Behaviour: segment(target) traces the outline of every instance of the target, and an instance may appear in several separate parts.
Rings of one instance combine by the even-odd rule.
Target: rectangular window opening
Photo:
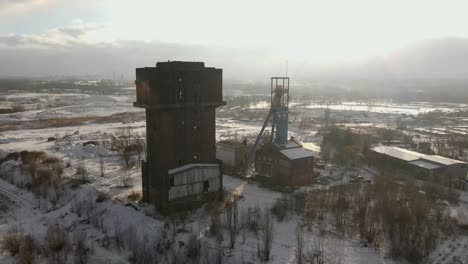
[[[174,176],[170,176],[170,186],[173,187],[174,187]]]
[[[206,179],[203,183],[203,190],[204,192],[208,192],[209,188],[209,181],[207,180]]]

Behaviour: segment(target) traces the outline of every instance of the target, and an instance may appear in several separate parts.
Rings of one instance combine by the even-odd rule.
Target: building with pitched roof
[[[302,147],[303,146],[293,139],[290,139],[286,144],[280,145],[272,142],[263,144],[257,151],[255,157],[255,170],[260,177],[272,184],[275,185],[294,187],[307,185],[312,183],[313,179],[313,172],[314,158],[312,152]]]
[[[463,179],[466,179],[468,172],[468,165],[466,162],[436,155],[427,155],[418,152],[396,147],[388,146],[378,146],[369,149],[369,156],[371,161],[376,165],[390,166],[410,172],[420,178],[424,179],[436,176],[440,177],[447,176]]]

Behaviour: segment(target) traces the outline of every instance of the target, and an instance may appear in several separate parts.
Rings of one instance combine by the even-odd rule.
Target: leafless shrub
[[[211,215],[210,222],[210,234],[212,237],[216,237],[219,233],[221,230],[221,220],[219,215],[217,212],[213,212]]]
[[[257,233],[260,227],[261,215],[261,211],[259,207],[251,207],[249,206],[245,215],[244,224],[249,230],[255,234]]]
[[[121,158],[126,169],[130,169],[134,164],[131,160],[131,154],[138,154],[140,160],[141,153],[144,151],[144,142],[140,139],[140,135],[135,132],[134,128],[130,127],[124,127],[116,130],[112,136],[110,142],[104,142],[104,146],[109,150],[118,152]]]
[[[19,253],[21,244],[24,238],[24,232],[22,228],[20,227],[14,227],[9,230],[8,231],[1,241],[1,246],[2,250],[8,251],[13,257]]]
[[[104,162],[103,155],[99,155],[99,165],[100,169],[101,177],[104,177],[105,171],[105,166]]]
[[[134,202],[138,202],[141,198],[141,192],[136,190],[132,190],[128,196],[127,196],[130,200]]]
[[[0,114],[8,114],[20,112],[25,111],[25,108],[23,106],[16,103],[12,103],[10,108],[4,108],[0,109]]]
[[[131,259],[130,259],[132,263],[137,263],[138,259],[138,255],[140,252],[141,242],[138,235],[136,228],[132,225],[130,225],[123,231],[123,235],[124,249],[125,249],[131,253]]]
[[[28,235],[26,235],[22,241],[20,247],[18,257],[18,263],[21,264],[32,264],[35,262],[34,251],[34,241],[32,237]]]
[[[66,261],[68,254],[68,247],[69,243],[67,234],[63,228],[63,227],[58,224],[53,224],[48,227],[45,240],[46,250],[51,264],[58,264],[63,263]]]
[[[279,221],[283,221],[287,216],[294,208],[294,202],[288,195],[284,195],[280,198],[277,198],[271,209],[272,214],[275,215],[278,220]]]
[[[304,238],[303,234],[304,230],[298,225],[297,229],[296,230],[296,248],[295,252],[296,258],[296,263],[299,264],[303,264],[305,263],[304,256]]]
[[[82,197],[75,197],[72,201],[71,207],[71,211],[75,213],[80,217],[83,215],[85,215],[89,221],[95,210],[95,208],[96,198],[93,192],[89,191],[86,196]]]
[[[315,264],[324,264],[329,263],[331,262],[327,260],[325,252],[325,237],[321,235],[322,236],[318,236],[318,239],[314,241],[315,242],[311,244],[311,248],[305,253],[305,261],[306,263]]]
[[[273,221],[270,214],[269,210],[264,210],[264,213],[262,217],[262,226],[261,239],[262,243],[261,258],[265,261],[269,261],[270,259],[270,255],[272,246],[273,238]]]
[[[110,197],[107,193],[101,192],[99,192],[97,193],[96,202],[99,203],[106,201],[110,199]]]
[[[148,237],[144,236],[143,239],[139,239],[138,242],[137,251],[132,253],[131,261],[129,262],[136,264],[156,264],[160,263],[160,258],[158,252],[157,243],[154,241],[149,240]]]
[[[411,262],[418,262],[428,256],[434,249],[442,234],[447,234],[450,230],[451,225],[447,223],[448,215],[441,209],[442,205],[438,204],[439,196],[437,189],[432,189],[433,185],[427,184],[423,186],[426,192],[420,192],[418,185],[413,182],[388,176],[375,178],[375,184],[367,185],[354,185],[334,187],[327,191],[310,192],[307,196],[304,215],[304,222],[309,225],[313,219],[334,219],[335,229],[350,232],[357,232],[365,243],[378,248],[384,241],[392,256],[404,258]]]
[[[80,179],[83,183],[88,182],[87,175],[88,177],[88,168],[87,170],[85,162],[83,159],[78,165],[76,168],[76,170],[75,174],[80,177]]]
[[[196,234],[192,234],[191,237],[190,237],[186,247],[186,256],[194,263],[200,262],[199,261],[201,253],[201,245],[199,240],[198,239]]]
[[[124,234],[123,230],[122,225],[119,219],[116,219],[114,222],[114,240],[116,245],[119,249],[123,249],[124,247]]]
[[[104,231],[104,220],[101,213],[94,209],[88,217],[89,221],[91,224],[93,226],[98,230]]]
[[[229,200],[225,203],[226,227],[228,229],[230,237],[230,250],[234,249],[238,228],[238,207],[236,198],[231,198],[233,199]]]
[[[58,224],[53,224],[48,227],[46,237],[46,241],[48,249],[49,249],[53,252],[58,252],[62,250],[67,246],[68,240],[67,235],[63,227]]]
[[[40,163],[40,161],[45,155],[46,157],[46,153],[41,151],[26,151],[26,150],[20,152],[20,156],[23,164],[25,165],[36,164]]]
[[[74,262],[77,264],[84,264],[88,263],[91,251],[91,249],[87,242],[87,234],[84,232],[75,232],[74,235],[74,248],[73,252],[74,256]]]

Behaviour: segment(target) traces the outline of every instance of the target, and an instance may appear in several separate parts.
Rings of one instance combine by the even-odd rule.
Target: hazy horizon
[[[294,1],[287,4],[275,1],[267,1],[220,3],[216,1],[187,1],[180,3],[161,1],[116,1],[4,0],[0,3],[0,77],[19,77],[61,75],[111,75],[113,71],[132,79],[136,67],[152,66],[158,61],[177,60],[204,61],[206,65],[223,68],[225,79],[249,81],[261,81],[273,75],[284,75],[288,64],[288,74],[299,82],[318,80],[353,79],[464,79],[468,74],[468,31],[464,27],[468,21],[463,12],[468,5],[460,1],[454,1],[449,5],[436,1],[354,1],[350,3],[335,1]]]

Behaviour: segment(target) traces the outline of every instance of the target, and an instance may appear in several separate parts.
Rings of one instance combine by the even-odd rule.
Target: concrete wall
[[[465,178],[467,177],[468,169],[468,164],[464,164],[460,163],[461,164],[454,164],[446,167],[446,171],[451,175],[458,178]]]
[[[234,167],[236,164],[236,149],[235,147],[223,144],[217,144],[216,154],[216,158],[223,161],[223,165],[225,166],[229,166]]]

